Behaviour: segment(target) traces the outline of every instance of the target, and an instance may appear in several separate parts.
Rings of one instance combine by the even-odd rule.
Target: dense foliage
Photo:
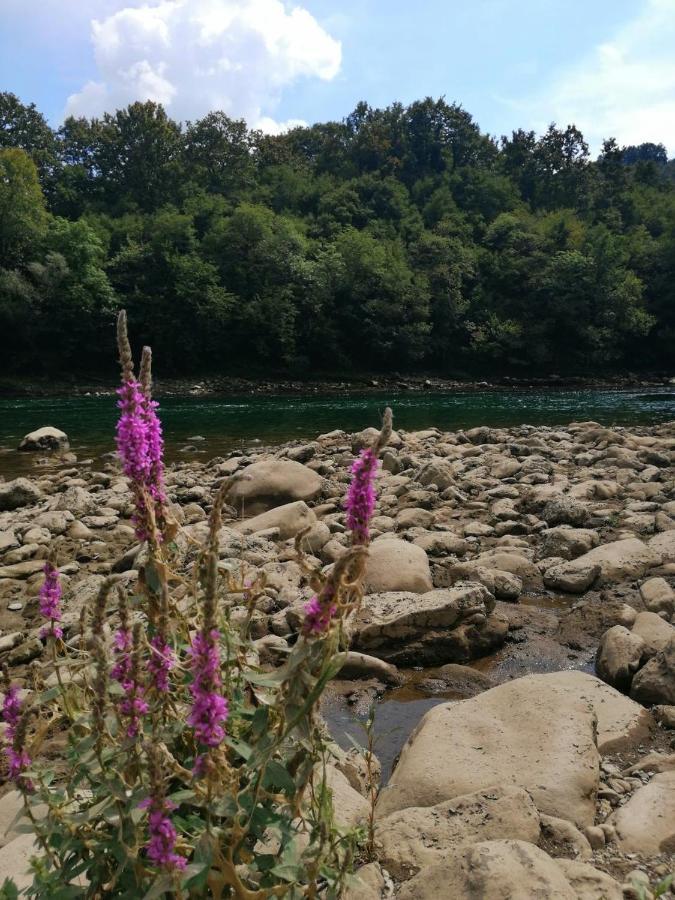
[[[5,373],[57,374],[73,368],[93,372],[102,364],[96,349],[121,305],[127,308],[136,333],[152,334],[166,373],[431,369],[446,374],[481,371],[556,373],[669,369],[675,326],[675,166],[661,144],[622,148],[609,139],[595,162],[578,129],[550,127],[542,137],[520,130],[498,141],[483,133],[463,108],[433,99],[376,110],[363,103],[345,119],[268,137],[217,111],[183,126],[171,120],[157,103],[138,103],[98,120],[70,118],[55,132],[37,110],[8,93],[0,94],[0,327],[6,336],[1,365]]]

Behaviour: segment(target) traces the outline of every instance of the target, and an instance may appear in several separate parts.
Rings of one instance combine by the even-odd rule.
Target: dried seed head
[[[128,337],[127,324],[127,316],[125,310],[121,310],[118,316],[117,323],[117,339],[118,349],[123,381],[129,381],[134,379],[133,357]]]

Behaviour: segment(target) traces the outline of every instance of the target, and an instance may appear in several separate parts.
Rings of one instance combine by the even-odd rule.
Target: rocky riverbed
[[[539,427],[395,433],[383,459],[362,610],[349,625],[352,649],[323,706],[336,738],[350,710],[363,711],[374,701],[391,714],[395,698],[429,709],[418,722],[408,714],[398,746],[382,745],[385,779],[376,807],[376,860],[363,867],[351,898],[618,898],[639,896],[672,872],[675,844],[675,423],[626,429],[581,422],[554,429]],[[251,622],[262,666],[274,666],[296,635],[310,591],[296,556],[294,535],[307,528],[302,549],[318,565],[331,565],[348,546],[342,503],[354,454],[373,439],[371,431],[351,435],[337,430],[308,443],[254,449],[209,461],[176,464],[166,473],[169,498],[182,528],[176,542],[179,565],[189,568],[216,489],[231,474],[246,469],[220,535],[221,571],[266,574],[265,596]],[[111,571],[132,585],[140,552],[130,522],[132,499],[114,457],[77,461],[58,437],[52,457],[35,448],[33,476],[0,483],[0,660],[28,687],[37,673],[50,674],[40,638],[37,599],[44,559],[55,546],[63,579],[66,641],[77,635],[81,613]],[[362,769],[352,755],[341,758],[333,782],[337,819],[349,825],[368,818]],[[22,837],[0,837],[0,876],[18,852]],[[14,798],[8,793],[0,801],[0,819],[8,823]]]

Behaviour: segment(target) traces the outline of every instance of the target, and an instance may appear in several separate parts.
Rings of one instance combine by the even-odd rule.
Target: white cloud
[[[675,0],[645,0],[637,15],[580,62],[562,71],[527,105],[534,127],[541,131],[553,120],[562,126],[572,122],[579,127],[594,150],[598,151],[604,138],[615,137],[620,144],[637,144],[645,141],[664,142],[672,156],[675,151]]]
[[[275,133],[304,122],[293,118],[281,124],[271,117],[285,87],[306,76],[330,81],[338,73],[341,61],[341,43],[330,36],[307,10],[297,6],[289,9],[283,0],[162,0],[153,4],[127,5],[103,19],[91,21],[92,40],[99,77],[68,98],[65,114],[93,116],[120,108],[136,100],[152,100],[162,103],[175,119],[195,119],[216,108],[236,117],[244,116],[250,125]]]

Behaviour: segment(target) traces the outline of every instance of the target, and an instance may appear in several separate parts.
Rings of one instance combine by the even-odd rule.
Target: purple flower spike
[[[352,531],[353,544],[366,544],[369,540],[369,522],[373,514],[376,500],[374,484],[380,462],[372,449],[365,449],[351,467],[352,479],[345,503],[347,527]]]
[[[49,624],[44,626],[39,633],[42,638],[51,636],[57,639],[63,638],[63,629],[57,624],[61,619],[62,614],[60,606],[61,596],[61,587],[58,569],[49,560],[44,567],[45,579],[40,589],[39,596],[40,611],[43,617],[49,620]]]
[[[177,832],[168,814],[175,808],[174,804],[166,800],[148,797],[141,803],[139,807],[149,809],[149,834],[150,838],[146,846],[146,852],[148,857],[155,866],[170,870],[184,870],[188,860],[175,852]]]
[[[6,732],[8,737],[13,740],[16,727],[19,721],[22,709],[22,702],[19,696],[19,686],[15,684],[9,687],[5,695],[1,715],[2,721],[8,725]]]
[[[121,412],[116,431],[117,446],[124,473],[132,482],[136,490],[137,511],[133,519],[138,539],[142,541],[148,538],[146,496],[161,507],[166,500],[163,482],[163,442],[161,424],[156,412],[158,404],[147,397],[138,381],[131,379],[124,382],[117,392],[119,397],[118,406]]]
[[[224,723],[227,719],[229,710],[227,700],[221,695],[220,658],[218,643],[220,635],[216,628],[197,633],[188,652],[191,657],[191,668],[193,679],[190,689],[193,701],[192,708],[188,718],[188,723],[194,730],[198,742],[209,747],[217,747],[225,737]]]
[[[175,667],[175,657],[172,649],[160,633],[151,638],[150,645],[152,650],[148,665],[151,680],[157,691],[164,693],[168,693],[170,688],[169,679],[169,672]]]
[[[325,633],[328,629],[333,618],[337,611],[337,606],[333,603],[334,591],[331,585],[326,585],[320,595],[316,595],[311,598],[305,606],[305,619],[303,625],[303,631],[305,635],[316,635]]]

